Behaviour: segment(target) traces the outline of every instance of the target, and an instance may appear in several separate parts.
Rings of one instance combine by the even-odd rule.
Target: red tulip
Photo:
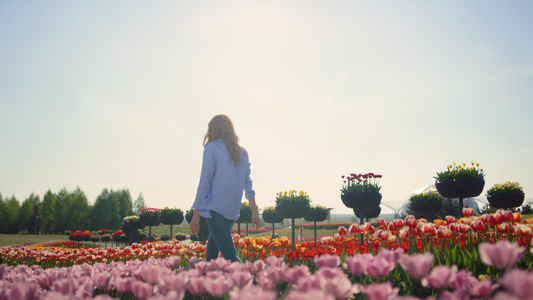
[[[377,222],[378,222],[378,228],[382,230],[386,230],[387,226],[387,225],[386,221],[382,218],[379,218]]]
[[[463,212],[463,216],[466,217],[472,217],[474,214],[474,210],[471,208],[467,207],[463,207],[462,212]]]
[[[482,221],[475,219],[471,224],[472,229],[476,232],[486,232],[487,230],[487,229]]]
[[[360,229],[359,224],[355,223],[354,223],[352,224],[351,224],[349,228],[349,232],[351,235],[360,233]]]
[[[346,235],[347,231],[345,227],[344,226],[340,226],[338,229],[338,233],[341,237],[342,236]]]
[[[394,224],[398,230],[404,226],[404,222],[400,219],[395,219],[393,220]]]
[[[448,215],[448,216],[445,217],[445,220],[448,225],[449,225],[456,222],[456,218],[453,216]]]

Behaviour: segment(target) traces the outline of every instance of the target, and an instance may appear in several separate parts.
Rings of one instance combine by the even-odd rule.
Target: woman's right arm
[[[201,208],[209,193],[211,189],[212,180],[214,175],[215,169],[215,163],[212,150],[209,144],[207,144],[203,151],[203,155],[202,166],[199,184],[197,190],[196,197],[192,207],[196,209]]]

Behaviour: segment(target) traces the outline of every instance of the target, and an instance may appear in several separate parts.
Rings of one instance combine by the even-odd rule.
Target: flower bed
[[[255,238],[234,236],[234,242],[245,264],[231,263],[220,258],[210,262],[204,261],[205,247],[198,243],[187,245],[176,242],[149,243],[145,245],[136,244],[122,248],[91,248],[69,249],[39,245],[20,247],[0,247],[0,296],[8,298],[24,293],[44,299],[54,299],[62,297],[104,297],[149,299],[172,298],[200,299],[210,297],[233,299],[297,299],[308,298],[341,299],[354,298],[383,299],[404,296],[449,298],[522,299],[532,298],[533,275],[527,271],[533,268],[533,263],[530,245],[533,231],[532,219],[523,220],[520,214],[507,211],[499,211],[493,214],[477,217],[471,216],[457,220],[452,217],[432,222],[410,216],[402,220],[380,221],[377,229],[369,224],[351,224],[348,229],[341,225],[336,235],[321,238],[318,242],[300,242],[296,244],[296,251],[292,251],[292,241],[286,237],[275,239],[268,237]],[[364,243],[360,244],[360,233],[363,233]],[[69,268],[52,268],[62,265]]]

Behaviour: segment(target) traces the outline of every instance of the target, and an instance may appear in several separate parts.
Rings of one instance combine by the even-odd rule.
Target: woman
[[[206,261],[216,259],[220,252],[226,260],[242,262],[237,256],[231,233],[232,228],[239,215],[243,191],[252,209],[252,223],[257,230],[260,223],[257,206],[255,202],[255,192],[252,188],[252,181],[250,177],[250,163],[246,150],[240,146],[232,123],[229,117],[221,114],[212,118],[208,125],[208,130],[204,138],[203,160],[200,180],[195,200],[193,204],[194,214],[190,224],[191,233],[196,234],[200,229],[200,216],[206,219],[210,233],[206,251]]]

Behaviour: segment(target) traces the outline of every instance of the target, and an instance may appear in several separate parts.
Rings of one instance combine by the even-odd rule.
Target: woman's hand
[[[190,229],[192,234],[196,234],[199,232],[200,228],[200,216],[197,210],[195,208],[194,212],[190,225]]]
[[[259,229],[260,225],[260,220],[257,209],[253,210],[252,211],[252,221],[253,227],[255,230]]]
[[[253,228],[257,229],[255,230],[259,229],[260,225],[260,219],[258,213],[258,207],[255,201],[255,197],[251,197],[253,198],[248,199],[250,206],[252,210],[252,220]]]

